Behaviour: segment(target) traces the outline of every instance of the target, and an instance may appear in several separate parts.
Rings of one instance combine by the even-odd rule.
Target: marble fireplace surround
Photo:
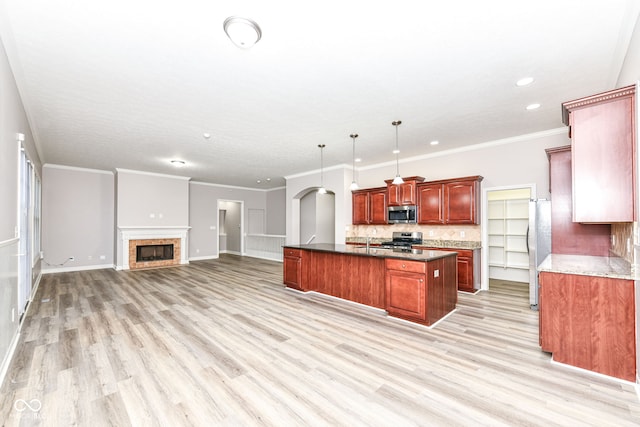
[[[118,227],[117,261],[116,270],[122,270],[161,267],[184,264],[188,264],[188,232],[190,227],[123,227]],[[144,245],[149,244],[163,244],[171,242],[174,246],[174,256],[173,260],[167,261],[153,261],[136,263],[135,256],[135,252],[136,244]]]

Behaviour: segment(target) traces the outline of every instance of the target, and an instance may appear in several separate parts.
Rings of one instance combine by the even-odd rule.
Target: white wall
[[[310,191],[300,199],[300,242],[305,243],[309,241],[316,233],[316,201],[317,191]],[[317,236],[312,243],[318,243]]]
[[[88,169],[72,168],[64,166],[47,164],[43,169],[42,229],[43,270],[49,272],[96,268],[108,268],[114,266],[114,218],[115,214],[114,197],[114,176],[112,172]],[[74,261],[69,261],[68,257],[74,257]]]
[[[18,225],[18,184],[19,144],[17,140],[17,133],[24,134],[26,151],[38,176],[42,176],[40,156],[37,150],[26,112],[7,58],[3,39],[0,43],[0,386],[3,379],[18,336],[18,317],[11,314],[19,312],[17,304],[18,272],[17,256],[19,249],[19,241],[16,237],[16,229]],[[41,262],[37,262],[33,271],[35,277],[39,275]]]

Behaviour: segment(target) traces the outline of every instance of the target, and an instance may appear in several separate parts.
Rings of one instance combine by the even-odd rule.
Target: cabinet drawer
[[[386,259],[385,261],[387,269],[392,270],[420,273],[426,273],[426,262],[408,261],[396,259]]]
[[[300,249],[284,248],[284,256],[296,257],[300,257],[302,252],[302,250]]]

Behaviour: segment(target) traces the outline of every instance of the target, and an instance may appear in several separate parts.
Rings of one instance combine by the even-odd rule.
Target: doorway
[[[218,254],[227,253],[239,255],[244,255],[244,201],[222,200],[218,200],[218,234],[217,238],[218,242]]]
[[[483,211],[487,213],[482,218],[482,245],[483,249],[481,289],[489,291],[492,282],[507,282],[517,287],[522,287],[524,292],[530,293],[530,277],[531,265],[528,239],[529,233],[530,211],[530,200],[536,195],[535,184],[488,188],[483,191]]]
[[[299,208],[300,206],[300,243],[306,244],[311,243],[335,243],[335,195],[333,192],[321,193],[313,189],[306,192],[300,199]]]

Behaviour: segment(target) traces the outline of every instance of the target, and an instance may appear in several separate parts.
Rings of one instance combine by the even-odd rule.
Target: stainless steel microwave
[[[395,223],[416,223],[416,205],[409,205],[407,206],[388,206],[388,223],[392,224]]]

